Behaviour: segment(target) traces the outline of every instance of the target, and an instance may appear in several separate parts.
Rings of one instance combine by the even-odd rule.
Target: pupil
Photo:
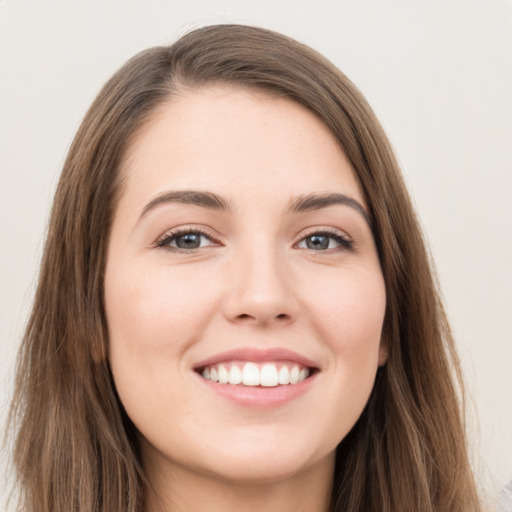
[[[196,248],[200,247],[200,235],[196,233],[190,233],[183,235],[179,236],[176,240],[176,244],[179,248],[186,249]]]
[[[309,249],[320,250],[327,249],[329,245],[329,237],[322,235],[313,235],[309,237],[308,236],[306,244]]]

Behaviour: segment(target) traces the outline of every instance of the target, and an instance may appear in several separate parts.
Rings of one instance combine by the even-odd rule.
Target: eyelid
[[[304,230],[297,236],[297,240],[294,244],[295,247],[306,238],[313,235],[326,235],[341,240],[340,247],[323,251],[318,251],[318,253],[328,253],[332,252],[354,250],[354,239],[341,229],[330,226],[313,226]]]
[[[206,247],[193,249],[183,249],[168,245],[169,242],[178,237],[190,233],[196,233],[206,237],[212,242],[207,247],[213,247],[222,245],[218,235],[211,229],[205,226],[193,225],[176,226],[168,230],[162,235],[157,238],[153,245],[157,248],[161,248],[176,252],[190,253]],[[313,226],[302,231],[297,235],[296,240],[293,245],[295,248],[306,238],[313,235],[323,235],[337,239],[340,245],[339,247],[317,252],[322,253],[331,253],[333,252],[353,250],[354,240],[344,230],[330,226]]]
[[[352,237],[349,236],[347,232],[341,229],[331,226],[321,225],[309,227],[301,231],[296,237],[298,241],[299,241],[306,237],[310,236],[314,234],[322,234],[320,233],[331,235],[338,236],[348,240],[352,241]]]
[[[184,252],[189,253],[199,249],[183,249],[167,245],[168,242],[177,237],[191,233],[196,233],[206,237],[212,242],[211,246],[217,246],[221,245],[219,238],[213,230],[204,226],[190,225],[183,226],[179,226],[169,229],[162,235],[158,237],[154,244],[155,248],[161,248],[176,252]]]

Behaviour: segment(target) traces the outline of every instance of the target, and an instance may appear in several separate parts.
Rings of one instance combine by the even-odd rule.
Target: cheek
[[[139,270],[133,267],[127,273],[120,269],[116,272],[112,272],[106,281],[105,302],[111,343],[115,344],[120,340],[134,350],[139,348],[143,354],[148,350],[154,350],[179,347],[201,323],[206,316],[212,299],[204,288],[197,290],[198,283],[182,272],[153,272],[147,268]]]
[[[379,345],[386,304],[385,289],[381,272],[345,272],[344,275],[326,276],[314,290],[310,290],[309,297],[309,307],[315,312],[313,316],[317,321],[317,326],[331,341],[333,349],[364,352],[367,348]]]
[[[105,303],[109,337],[109,358],[118,391],[126,407],[130,409],[130,403],[138,403],[152,400],[156,389],[171,398],[173,383],[187,372],[185,355],[187,350],[199,337],[204,324],[210,316],[214,299],[203,290],[201,294],[197,292],[197,283],[183,272],[161,272],[153,271],[149,268],[139,269],[132,263],[128,272],[119,267],[108,274],[105,284]]]
[[[386,303],[384,282],[379,269],[379,272],[351,272],[324,280],[316,292],[309,295],[309,309],[313,311],[312,318],[315,323],[315,330],[320,333],[330,350],[332,363],[335,368],[335,377],[338,382],[338,389],[353,390],[363,387],[367,391],[371,390],[379,359],[379,354]]]
[[[185,364],[184,353],[197,340],[202,328],[202,324],[209,315],[213,298],[204,293],[194,293],[195,284],[185,272],[158,271],[147,268],[142,269],[132,262],[128,271],[120,266],[110,270],[105,281],[105,304],[109,336],[109,359],[117,391],[128,414],[137,426],[145,425],[145,417],[155,418],[155,412],[166,408],[175,412],[179,403],[180,414],[188,414],[186,408],[179,395],[179,384],[189,369]],[[152,430],[143,427],[141,431]]]
[[[386,304],[384,284],[380,273],[365,274],[353,273],[350,278],[338,281],[332,279],[324,283],[323,293],[318,293],[311,297],[311,307],[316,312],[313,316],[316,320],[315,329],[320,332],[330,352],[331,358],[328,372],[330,395],[322,398],[320,408],[327,412],[326,424],[330,424],[333,442],[337,443],[346,436],[362,413],[372,391],[378,366],[383,322]]]

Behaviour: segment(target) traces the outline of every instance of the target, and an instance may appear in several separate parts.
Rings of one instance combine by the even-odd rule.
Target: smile
[[[303,381],[310,376],[310,368],[296,363],[286,362],[267,362],[263,364],[255,362],[237,362],[231,361],[217,364],[207,365],[199,372],[204,379],[223,384],[248,386],[255,387],[259,386],[266,387],[273,387],[285,385],[293,385]]]
[[[193,367],[195,373],[202,383],[215,394],[239,406],[263,409],[278,407],[295,400],[301,396],[308,393],[322,369],[318,363],[295,351],[280,347],[266,348],[245,346],[212,355],[196,363]]]

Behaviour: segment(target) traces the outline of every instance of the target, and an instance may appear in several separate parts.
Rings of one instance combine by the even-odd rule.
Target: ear
[[[387,362],[389,353],[387,340],[383,337],[380,344],[379,351],[378,362],[378,366],[381,367],[385,366]]]

